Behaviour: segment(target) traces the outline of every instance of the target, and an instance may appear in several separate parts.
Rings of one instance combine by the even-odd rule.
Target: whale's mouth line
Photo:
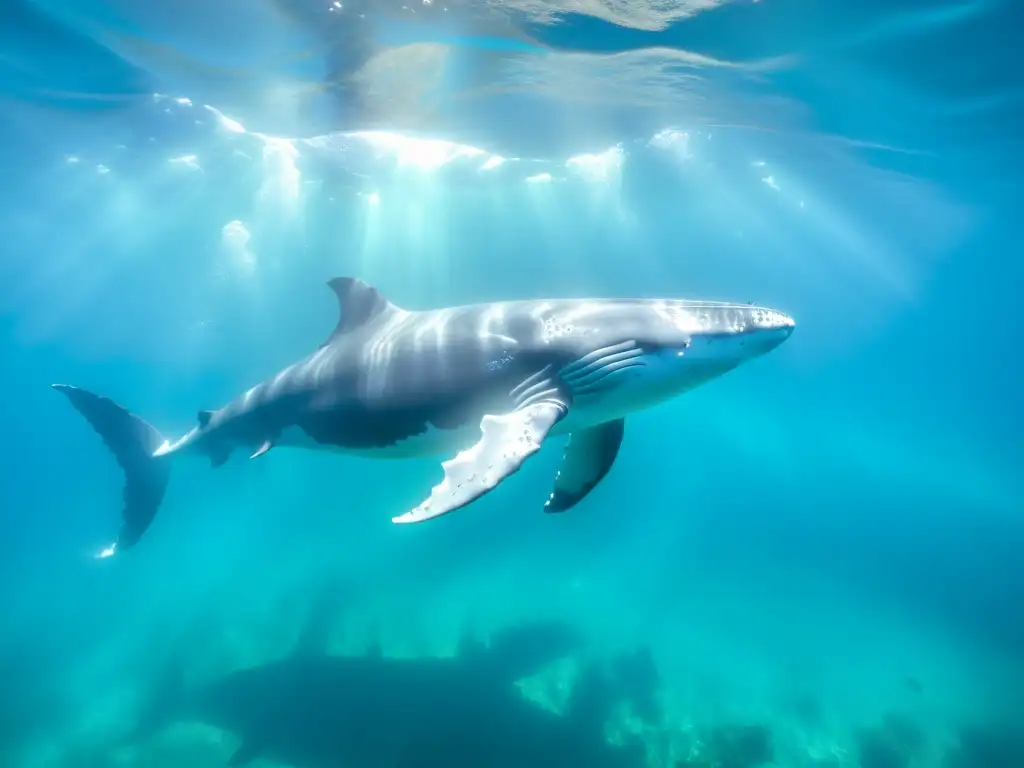
[[[704,331],[694,334],[694,339],[698,339],[711,341],[716,340],[772,334],[783,332],[791,332],[795,327],[795,323],[766,326],[749,326],[740,328],[724,330],[717,330]]]

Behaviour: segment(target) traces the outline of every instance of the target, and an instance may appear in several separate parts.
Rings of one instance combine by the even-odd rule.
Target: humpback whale
[[[338,277],[327,282],[339,300],[339,317],[333,332],[315,351],[216,410],[199,410],[196,426],[174,442],[167,439],[150,424],[109,399],[70,385],[53,384],[94,427],[126,475],[121,530],[101,557],[135,546],[149,527],[164,496],[173,458],[186,455],[204,456],[217,468],[239,449],[254,459],[280,447],[295,446],[383,458],[446,455],[443,478],[419,505],[391,519],[396,523],[418,523],[452,512],[483,496],[516,471],[552,435],[570,435],[545,511],[562,513],[582,501],[611,470],[624,436],[624,417],[683,393],[777,347],[789,337],[796,323],[783,312],[751,305],[675,299],[578,299],[509,301],[418,311],[398,307],[373,287],[354,277]]]

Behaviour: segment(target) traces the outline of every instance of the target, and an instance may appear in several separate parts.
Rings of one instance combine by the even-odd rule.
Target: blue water
[[[0,202],[3,380],[0,491],[0,767],[223,766],[232,757],[255,766],[669,766],[673,768],[1021,768],[1024,764],[1024,492],[1019,304],[1024,246],[1019,230],[1024,80],[1019,59],[1020,8],[1013,2],[737,2],[445,4],[90,0],[5,0],[0,5]],[[798,329],[781,348],[665,405],[630,416],[615,468],[582,505],[560,517],[541,513],[562,452],[558,439],[481,501],[428,525],[391,525],[440,480],[439,459],[390,462],[277,450],[255,462],[181,463],[157,520],[137,548],[96,560],[119,524],[122,475],[99,439],[49,384],[64,381],[107,395],[171,434],[322,343],[337,319],[326,279],[356,275],[408,308],[534,297],[677,296],[761,303],[796,317]],[[478,662],[469,639],[491,644]]]

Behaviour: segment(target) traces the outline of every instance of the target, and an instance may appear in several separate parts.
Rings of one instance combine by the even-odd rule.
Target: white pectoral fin
[[[475,445],[442,464],[445,474],[444,480],[433,489],[429,498],[412,510],[391,520],[395,523],[417,523],[446,514],[468,504],[494,488],[504,479],[518,470],[526,459],[538,451],[550,430],[568,411],[566,404],[556,399],[545,399],[523,406],[507,415],[485,415],[481,422],[482,437]]]

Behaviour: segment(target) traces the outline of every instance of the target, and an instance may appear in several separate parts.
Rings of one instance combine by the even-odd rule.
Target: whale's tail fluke
[[[65,394],[73,405],[88,421],[114,455],[125,474],[124,503],[121,529],[115,542],[102,552],[100,556],[109,556],[136,544],[152,521],[163,498],[169,478],[170,456],[153,456],[165,442],[164,437],[152,426],[109,399],[69,385],[53,384],[53,388]]]

